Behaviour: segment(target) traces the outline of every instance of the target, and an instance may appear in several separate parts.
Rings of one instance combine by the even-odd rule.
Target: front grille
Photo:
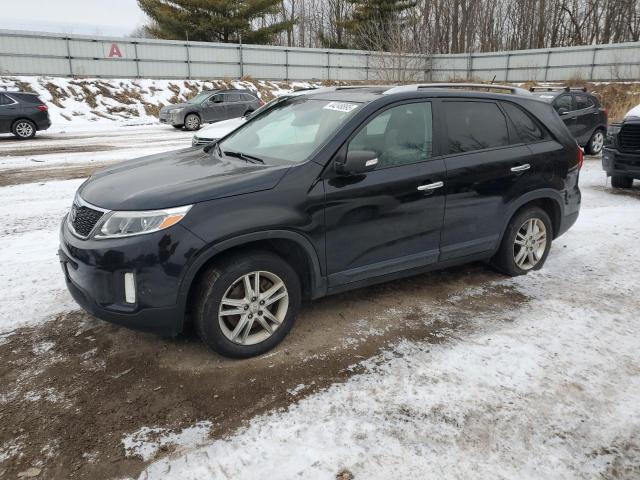
[[[621,150],[630,151],[640,151],[640,124],[624,124],[621,129],[618,135],[618,143]]]
[[[83,237],[87,237],[91,232],[104,213],[85,206],[79,206],[74,203],[71,208],[70,217],[72,227],[77,234]]]

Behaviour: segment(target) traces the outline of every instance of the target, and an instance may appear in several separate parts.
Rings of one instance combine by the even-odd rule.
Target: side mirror
[[[335,168],[337,173],[343,175],[356,175],[365,173],[374,170],[378,163],[378,155],[375,151],[361,150],[349,150],[346,155],[345,161],[340,163],[335,163]]]
[[[569,113],[568,109],[567,109],[563,107],[558,109],[558,114],[561,116],[565,115]]]

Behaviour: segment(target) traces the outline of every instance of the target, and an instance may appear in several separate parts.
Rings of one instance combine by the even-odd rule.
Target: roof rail
[[[542,91],[563,91],[567,92],[574,91],[578,91],[587,92],[587,87],[580,87],[558,86],[534,86],[529,88],[529,92]]]
[[[428,83],[426,84],[422,84],[404,85],[390,88],[390,89],[384,92],[384,94],[391,94],[412,91],[416,91],[422,89],[440,88],[455,89],[457,88],[462,89],[497,90],[503,90],[512,94],[525,95],[530,95],[530,92],[525,89],[508,85],[492,84],[462,83]]]

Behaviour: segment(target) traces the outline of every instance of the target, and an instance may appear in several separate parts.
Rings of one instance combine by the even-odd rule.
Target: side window
[[[7,96],[1,93],[0,94],[0,105],[7,105],[11,103],[13,103]]]
[[[502,103],[503,106],[508,116],[513,123],[520,137],[525,143],[529,143],[546,140],[550,137],[547,132],[528,114],[520,108],[510,103]]]
[[[446,114],[446,122],[448,134],[448,153],[459,153],[504,146],[509,144],[508,130],[505,116],[495,103],[489,102],[452,101],[443,103]]]
[[[225,99],[223,95],[221,94],[217,94],[210,97],[209,98],[206,103],[212,104],[217,103],[219,103],[225,101]]]
[[[579,95],[575,95],[576,103],[576,109],[579,110],[590,108],[594,106],[594,102],[593,101],[590,97],[586,95],[578,94]]]
[[[553,106],[557,112],[562,108],[568,111],[573,111],[574,109],[572,96],[568,94],[564,94],[559,96],[553,103]]]
[[[229,93],[224,95],[225,99],[225,102],[236,102],[240,101],[241,96],[242,95],[233,93]]]
[[[430,101],[400,105],[389,109],[381,113],[368,122],[349,143],[348,150],[367,150],[376,152],[379,160],[377,169],[420,162],[432,158],[432,110]]]
[[[246,102],[256,101],[256,98],[249,94],[242,94],[242,100]]]

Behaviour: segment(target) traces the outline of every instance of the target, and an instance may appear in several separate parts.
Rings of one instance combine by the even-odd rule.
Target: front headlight
[[[621,129],[621,125],[609,125],[607,129],[607,136],[612,137],[616,136],[619,133]]]
[[[114,238],[118,238],[150,233],[168,228],[182,220],[190,209],[191,205],[174,208],[149,211],[116,211],[108,214],[99,231],[95,236],[96,239]]]

